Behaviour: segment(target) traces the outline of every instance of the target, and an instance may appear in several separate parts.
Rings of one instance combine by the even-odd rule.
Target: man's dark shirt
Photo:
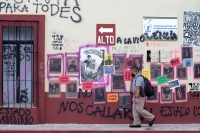
[[[77,69],[76,65],[70,64],[68,70],[70,71],[72,69],[75,71],[77,71]]]
[[[105,61],[105,65],[111,65],[112,64],[112,60],[109,60],[109,59]]]
[[[61,70],[61,66],[53,66],[51,69],[51,71],[55,71],[60,72]]]

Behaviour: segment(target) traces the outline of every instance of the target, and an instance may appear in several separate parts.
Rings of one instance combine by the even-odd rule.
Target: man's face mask
[[[135,77],[135,74],[131,74],[132,77]]]

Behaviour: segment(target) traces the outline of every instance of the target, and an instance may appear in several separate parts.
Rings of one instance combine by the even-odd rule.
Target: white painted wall
[[[142,33],[143,29],[143,16],[154,17],[178,17],[178,41],[168,41],[164,42],[159,41],[158,43],[165,43],[169,44],[169,47],[165,47],[157,48],[155,49],[172,49],[170,50],[179,49],[179,57],[181,52],[180,47],[182,43],[183,15],[183,11],[199,11],[200,0],[196,0],[157,0],[78,0],[80,11],[76,10],[76,11],[82,18],[81,22],[75,24],[70,18],[71,14],[75,19],[79,18],[72,12],[74,6],[76,5],[75,0],[68,0],[69,3],[66,3],[71,7],[70,12],[64,14],[69,14],[69,18],[60,18],[59,12],[56,16],[51,16],[50,10],[45,13],[41,10],[41,5],[38,9],[38,13],[36,13],[36,6],[32,3],[37,3],[46,4],[45,1],[49,1],[47,0],[34,0],[30,0],[30,2],[27,0],[15,0],[19,2],[24,1],[20,5],[21,8],[25,4],[28,8],[28,12],[22,13],[18,11],[13,13],[14,14],[46,14],[45,48],[45,55],[50,54],[70,52],[79,52],[79,47],[88,44],[95,44],[96,40],[96,24],[116,24],[116,37],[126,38],[131,37],[140,37]],[[73,40],[77,40],[77,43],[70,45],[71,49],[53,50],[53,47],[51,45],[53,32],[64,36],[64,39],[70,38]],[[14,4],[14,0],[4,0],[0,0],[2,2],[9,3],[13,10]],[[0,10],[1,14],[10,14],[10,10],[11,9],[7,8],[7,12],[5,7]],[[45,92],[48,92],[48,81],[46,76],[47,74],[45,71]],[[146,46],[145,49],[139,50],[139,53],[127,53],[130,54],[144,54],[147,49]],[[64,7],[64,0],[59,0],[59,8]],[[48,3],[49,9],[51,4],[57,4],[57,0],[50,0],[49,5]],[[193,77],[189,76],[187,81],[180,81],[184,83],[192,81]],[[148,68],[150,63],[144,62],[145,67]],[[127,90],[129,90],[130,83],[127,83]],[[136,44],[142,47],[145,43]],[[107,92],[110,92],[110,86],[107,87]],[[64,85],[61,91],[65,92]],[[47,56],[45,56],[45,65],[47,60]],[[63,44],[67,47],[67,43]],[[121,44],[116,44],[117,47]],[[154,49],[152,46],[150,49]],[[112,50],[110,52],[112,55]],[[47,71],[47,66],[45,68]],[[0,5],[3,7],[3,4]]]

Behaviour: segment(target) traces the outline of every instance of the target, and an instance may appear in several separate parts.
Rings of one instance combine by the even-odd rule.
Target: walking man
[[[144,88],[144,80],[140,73],[138,67],[134,66],[131,69],[131,74],[133,77],[134,78],[132,82],[132,88],[133,94],[132,103],[133,101],[132,110],[133,117],[134,119],[133,124],[132,124],[128,127],[141,127],[140,115],[142,115],[145,119],[149,121],[149,125],[150,127],[152,126],[154,122],[156,117],[152,114],[147,111],[144,108],[143,109],[146,98],[146,95],[143,88]]]

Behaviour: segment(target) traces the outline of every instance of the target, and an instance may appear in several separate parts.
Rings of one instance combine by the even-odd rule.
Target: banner
[[[156,18],[150,17],[143,17],[143,33],[145,37],[145,40],[160,40],[164,41],[175,40],[179,39],[177,37],[177,18],[175,17],[157,17]]]

